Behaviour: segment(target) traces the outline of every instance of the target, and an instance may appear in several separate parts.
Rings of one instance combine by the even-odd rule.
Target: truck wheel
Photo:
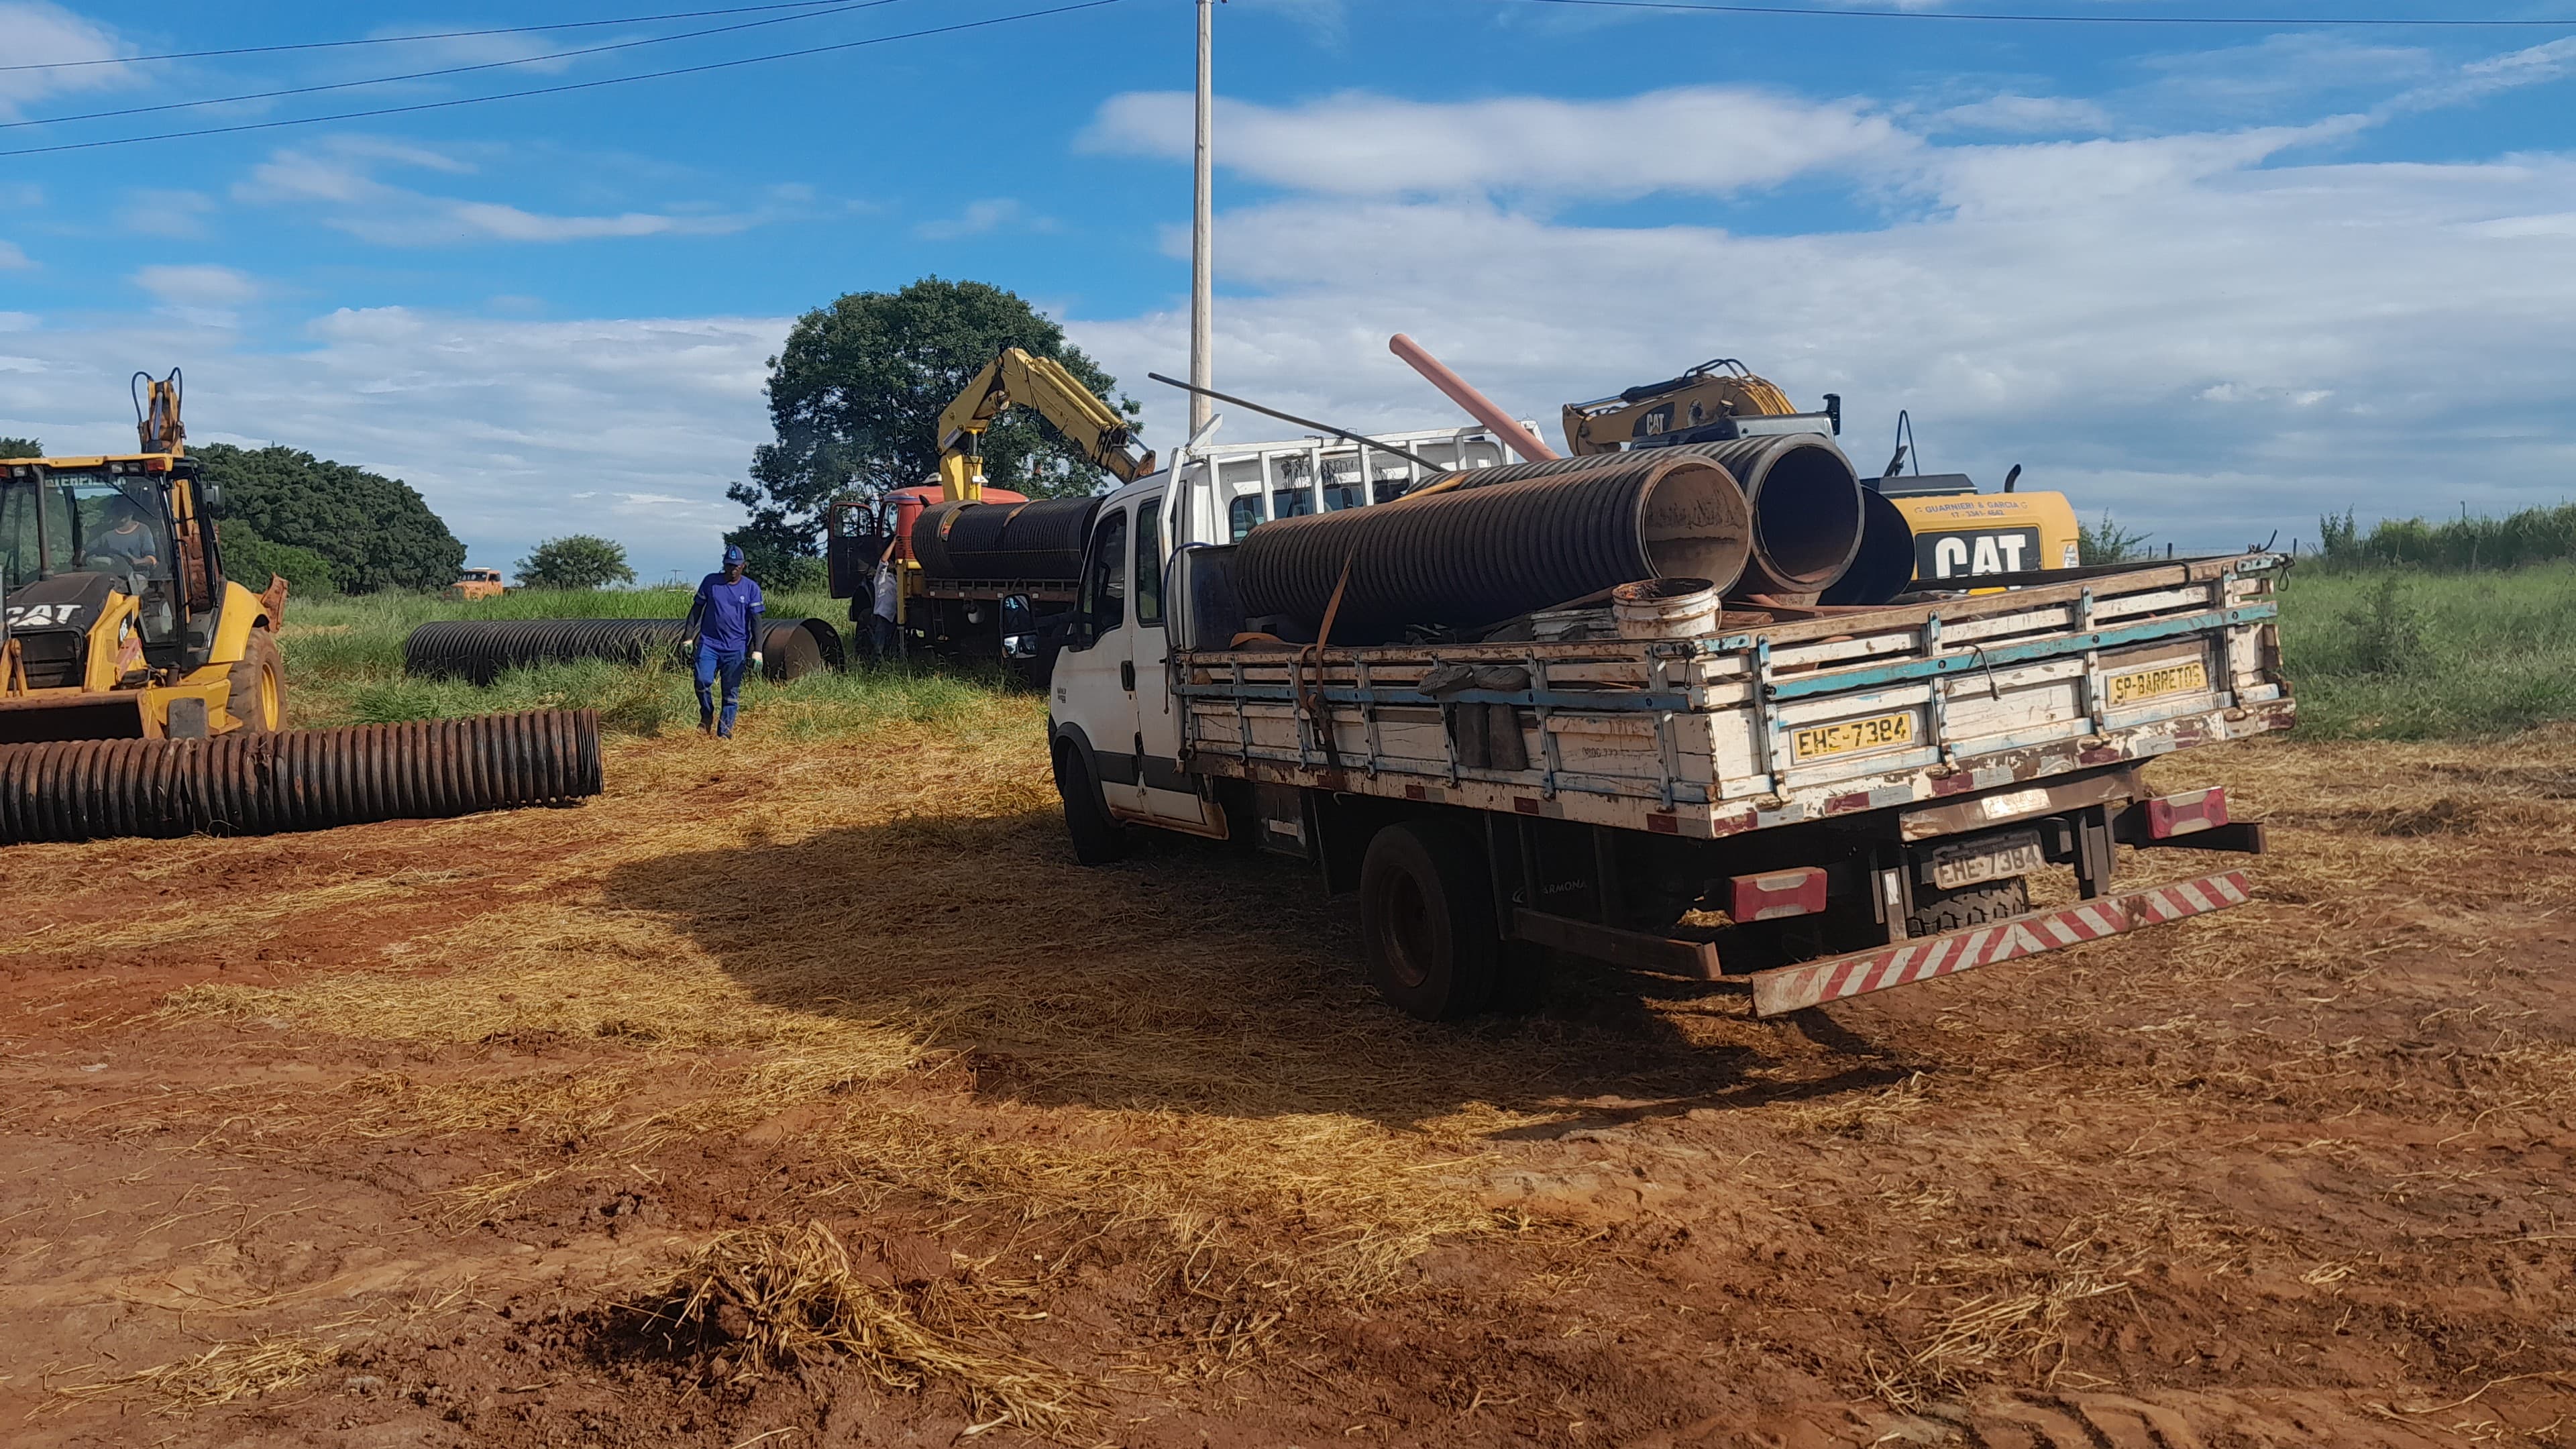
[[[263,628],[252,629],[242,659],[229,666],[227,711],[241,723],[240,730],[245,733],[270,733],[282,728],[285,714],[285,689],[282,655],[273,635]]]
[[[1087,866],[1104,865],[1124,858],[1125,832],[1106,812],[1105,806],[1078,749],[1070,743],[1058,743],[1053,755],[1054,777],[1062,804],[1067,830],[1078,862]]]
[[[1917,895],[1915,909],[1906,917],[1909,937],[1938,934],[1997,921],[2027,913],[2029,906],[2025,879],[2017,877],[2007,881],[1993,882],[1946,892],[1927,890]]]
[[[1389,1001],[1407,1013],[1426,1020],[1454,1020],[1483,1010],[1495,993],[1501,949],[1480,849],[1463,833],[1441,822],[1409,822],[1381,828],[1371,839],[1363,861],[1359,888],[1362,931],[1373,983]]]

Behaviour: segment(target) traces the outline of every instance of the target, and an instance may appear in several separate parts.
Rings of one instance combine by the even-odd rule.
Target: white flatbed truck
[[[1309,862],[1333,892],[1356,891],[1371,978],[1392,1003],[1426,1019],[1465,1016],[1504,997],[1546,949],[1694,979],[1743,981],[1763,1017],[2076,944],[2246,901],[2247,876],[2233,868],[2143,887],[2114,886],[2115,844],[2260,853],[2263,825],[2230,819],[2222,788],[2151,796],[2140,767],[2177,750],[2289,728],[2296,713],[2278,658],[2273,586],[2287,560],[2270,553],[2025,574],[1870,610],[1729,613],[1693,638],[1560,637],[1502,642],[1233,647],[1246,625],[1231,590],[1232,543],[1268,512],[1282,468],[1315,489],[1339,467],[1350,506],[1378,506],[1420,481],[1400,458],[1312,441],[1206,451],[1108,496],[1096,519],[1049,706],[1054,771],[1076,853],[1088,864],[1115,859],[1135,826],[1235,842]],[[2073,871],[2075,904],[2032,910],[2025,878],[2055,866]],[[1509,460],[1491,441],[1456,435],[1456,453],[1473,465]]]

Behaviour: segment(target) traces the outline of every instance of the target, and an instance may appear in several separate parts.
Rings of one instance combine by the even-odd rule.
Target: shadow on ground
[[[1919,1067],[1827,1023],[1754,1023],[1736,989],[1562,965],[1533,1010],[1450,1026],[1416,1023],[1388,1009],[1364,982],[1350,902],[1326,900],[1312,876],[1290,865],[1188,840],[1146,840],[1128,862],[1092,870],[1073,865],[1052,811],[983,818],[910,818],[771,843],[662,856],[618,868],[605,883],[609,905],[661,917],[687,933],[763,1003],[858,1022],[908,1027],[934,1049],[968,1056],[980,1091],[1037,1103],[1261,1115],[1337,1112],[1403,1127],[1481,1107],[1556,1119],[1553,1127],[1514,1124],[1515,1136],[1886,1084]]]

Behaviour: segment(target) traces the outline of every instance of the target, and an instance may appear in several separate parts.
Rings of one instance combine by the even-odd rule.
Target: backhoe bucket
[[[38,743],[51,741],[123,739],[148,737],[143,691],[122,691],[104,694],[69,691],[48,691],[26,696],[0,698],[0,744]]]

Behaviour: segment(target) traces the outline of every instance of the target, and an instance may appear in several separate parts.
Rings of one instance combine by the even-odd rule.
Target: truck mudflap
[[[2055,950],[2246,903],[2252,896],[2246,872],[2231,870],[1848,955],[1753,973],[1753,1014],[1768,1018],[1833,1001]]]

